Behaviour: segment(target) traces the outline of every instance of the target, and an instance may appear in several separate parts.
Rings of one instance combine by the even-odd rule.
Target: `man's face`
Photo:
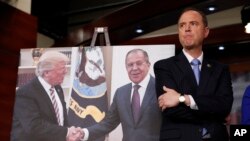
[[[133,52],[129,54],[126,59],[126,70],[127,68],[128,75],[131,81],[137,84],[141,82],[144,79],[148,72],[150,67],[150,64],[146,61],[144,56],[142,52]]]
[[[67,72],[66,63],[64,62],[59,62],[59,63],[55,65],[55,68],[47,72],[47,76],[48,80],[49,81],[51,85],[58,85],[62,84],[65,76]]]
[[[202,47],[203,40],[208,36],[209,30],[207,26],[206,28],[202,21],[202,17],[198,12],[194,11],[188,11],[184,13],[183,13],[180,18],[178,23],[178,27],[179,37],[180,42],[185,49],[191,49],[199,47]]]

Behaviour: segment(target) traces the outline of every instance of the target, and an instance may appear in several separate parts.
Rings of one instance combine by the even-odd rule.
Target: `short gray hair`
[[[125,64],[127,62],[127,58],[129,54],[133,53],[142,52],[144,56],[146,62],[149,63],[150,63],[148,54],[145,50],[137,48],[135,49],[133,49],[129,51],[126,55]]]
[[[37,65],[36,71],[36,75],[39,76],[43,76],[44,72],[50,70],[54,69],[56,64],[60,62],[65,62],[67,64],[69,62],[69,58],[64,54],[60,52],[56,51],[48,51],[44,53],[43,53],[41,57],[40,56],[39,61]]]

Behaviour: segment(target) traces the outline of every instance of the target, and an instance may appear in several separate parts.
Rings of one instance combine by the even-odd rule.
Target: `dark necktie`
[[[57,104],[55,96],[54,89],[52,86],[50,89],[50,94],[52,103],[56,114],[58,124],[60,125],[60,117],[58,104]]]
[[[134,85],[134,89],[132,99],[132,110],[135,123],[137,123],[138,119],[140,115],[140,96],[138,90],[140,87],[140,85]]]
[[[196,80],[196,81],[199,86],[200,72],[199,65],[201,64],[199,60],[197,59],[193,59],[191,62],[192,67],[193,65],[193,70]]]

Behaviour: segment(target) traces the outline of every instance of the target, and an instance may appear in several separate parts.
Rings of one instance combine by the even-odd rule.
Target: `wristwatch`
[[[179,102],[182,103],[186,102],[185,101],[185,98],[183,94],[181,94],[179,98]]]

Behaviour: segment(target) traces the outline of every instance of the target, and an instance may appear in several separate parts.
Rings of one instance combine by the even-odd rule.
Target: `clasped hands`
[[[162,111],[166,109],[167,108],[169,108],[177,106],[179,103],[179,101],[180,93],[177,92],[173,89],[168,88],[165,86],[163,86],[164,93],[160,96],[158,97],[158,101],[159,107],[160,107]]]
[[[84,132],[83,131],[80,127],[76,127],[72,126],[73,127],[68,128],[68,133],[67,138],[66,136],[67,141],[81,141],[82,140],[84,136]]]

